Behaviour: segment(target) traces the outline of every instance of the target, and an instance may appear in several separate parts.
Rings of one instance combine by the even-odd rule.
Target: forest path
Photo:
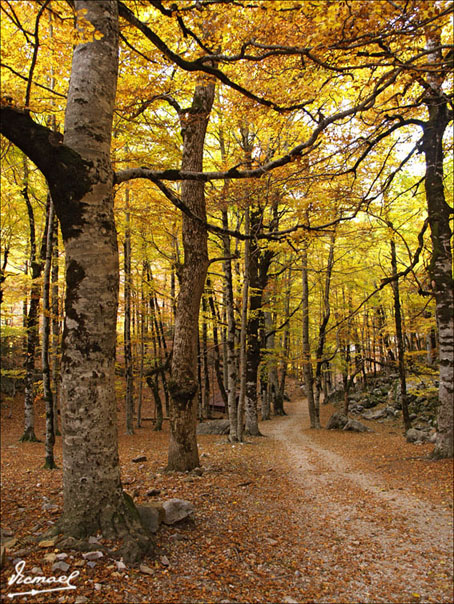
[[[287,467],[291,488],[292,511],[301,527],[303,538],[314,547],[319,555],[321,568],[334,580],[339,579],[339,599],[345,592],[345,602],[383,602],[387,601],[416,602],[446,602],[447,594],[451,593],[453,533],[453,515],[438,505],[416,499],[404,490],[406,485],[396,489],[389,486],[380,474],[353,470],[351,458],[333,452],[316,442],[316,433],[310,430],[306,400],[300,400],[286,405],[289,415],[277,421],[261,423],[262,432],[277,442],[284,455],[283,462]]]

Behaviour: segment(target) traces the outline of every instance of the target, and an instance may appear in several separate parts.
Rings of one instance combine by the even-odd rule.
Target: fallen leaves
[[[151,496],[166,500],[176,497],[190,501],[195,507],[194,522],[184,525],[162,526],[157,535],[156,556],[143,561],[141,566],[132,568],[100,551],[106,543],[100,536],[91,539],[95,551],[82,553],[60,543],[42,547],[36,542],[25,559],[28,570],[38,566],[46,576],[52,574],[52,566],[61,561],[68,565],[68,572],[78,569],[77,592],[62,602],[122,604],[126,602],[168,603],[195,602],[282,602],[289,604],[296,602],[450,602],[450,558],[433,544],[421,542],[417,531],[409,538],[403,518],[390,515],[388,508],[378,501],[372,487],[366,491],[352,489],[347,476],[331,466],[327,458],[313,450],[293,464],[280,443],[273,438],[253,440],[254,444],[232,447],[220,436],[201,436],[199,441],[204,472],[189,483],[188,475],[160,471],[167,461],[167,425],[161,434],[145,427],[132,436],[120,436],[120,454],[125,479],[137,489],[136,503],[149,504]],[[379,492],[416,493],[413,497],[426,503],[428,513],[442,501],[449,501],[449,473],[444,463],[428,465],[424,460],[403,460],[411,455],[412,448],[398,436],[378,433],[364,437],[373,439],[374,447],[361,436],[310,431],[310,436],[326,451],[333,451],[340,455],[349,469],[373,474]],[[50,498],[62,510],[61,471],[42,471],[42,444],[30,443],[21,444],[21,464],[16,451],[8,448],[20,435],[21,422],[19,418],[3,440],[3,519],[9,530],[8,539],[17,539],[14,547],[5,554],[12,559],[2,573],[2,583],[6,585],[16,553],[29,535],[43,533],[57,520],[51,510],[42,509],[43,497]],[[297,483],[294,473],[310,471],[326,479],[326,488],[315,490]],[[272,426],[285,432],[289,418],[276,418],[261,425],[266,434]],[[35,595],[32,601],[41,604],[60,601]],[[141,453],[149,460],[142,466],[130,460]],[[359,526],[370,527],[364,535],[357,533]],[[417,582],[411,581],[413,569],[420,575]],[[299,408],[295,405],[288,405],[292,414]],[[56,457],[61,468],[59,444]],[[378,458],[384,467],[374,467]],[[434,491],[443,493],[442,499]]]

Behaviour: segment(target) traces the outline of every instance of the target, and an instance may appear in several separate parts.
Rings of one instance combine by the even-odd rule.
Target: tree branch
[[[183,70],[191,72],[201,71],[214,77],[228,86],[236,90],[246,97],[272,109],[279,112],[286,112],[302,108],[311,103],[314,99],[286,107],[282,107],[275,103],[267,99],[258,96],[230,79],[227,75],[217,68],[204,64],[202,60],[189,61],[172,51],[159,36],[144,23],[138,19],[130,9],[121,2],[118,2],[119,15],[144,34],[146,38],[152,42],[164,55]]]

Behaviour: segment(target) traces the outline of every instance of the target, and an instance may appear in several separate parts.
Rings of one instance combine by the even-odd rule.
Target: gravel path
[[[302,429],[309,426],[305,403],[298,402],[288,405],[290,414],[280,421],[263,424],[262,430],[282,447],[292,490],[292,510],[298,521],[305,541],[311,542],[319,556],[318,564],[339,586],[338,592],[320,601],[355,602],[453,602],[452,582],[453,518],[439,506],[416,500],[404,491],[389,490],[379,475],[352,471],[348,459],[323,448],[311,438],[311,432]]]

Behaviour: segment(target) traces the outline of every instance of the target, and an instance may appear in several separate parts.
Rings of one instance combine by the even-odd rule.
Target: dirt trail
[[[416,500],[404,491],[388,490],[378,474],[351,471],[348,460],[337,454],[323,448],[311,438],[311,432],[302,430],[309,427],[307,406],[303,400],[288,405],[289,415],[280,421],[262,424],[264,432],[278,442],[285,453],[284,462],[288,467],[288,476],[294,488],[292,495],[293,507],[305,539],[318,546],[321,567],[339,580],[338,602],[453,602],[452,585],[453,518],[450,514],[439,506]]]

